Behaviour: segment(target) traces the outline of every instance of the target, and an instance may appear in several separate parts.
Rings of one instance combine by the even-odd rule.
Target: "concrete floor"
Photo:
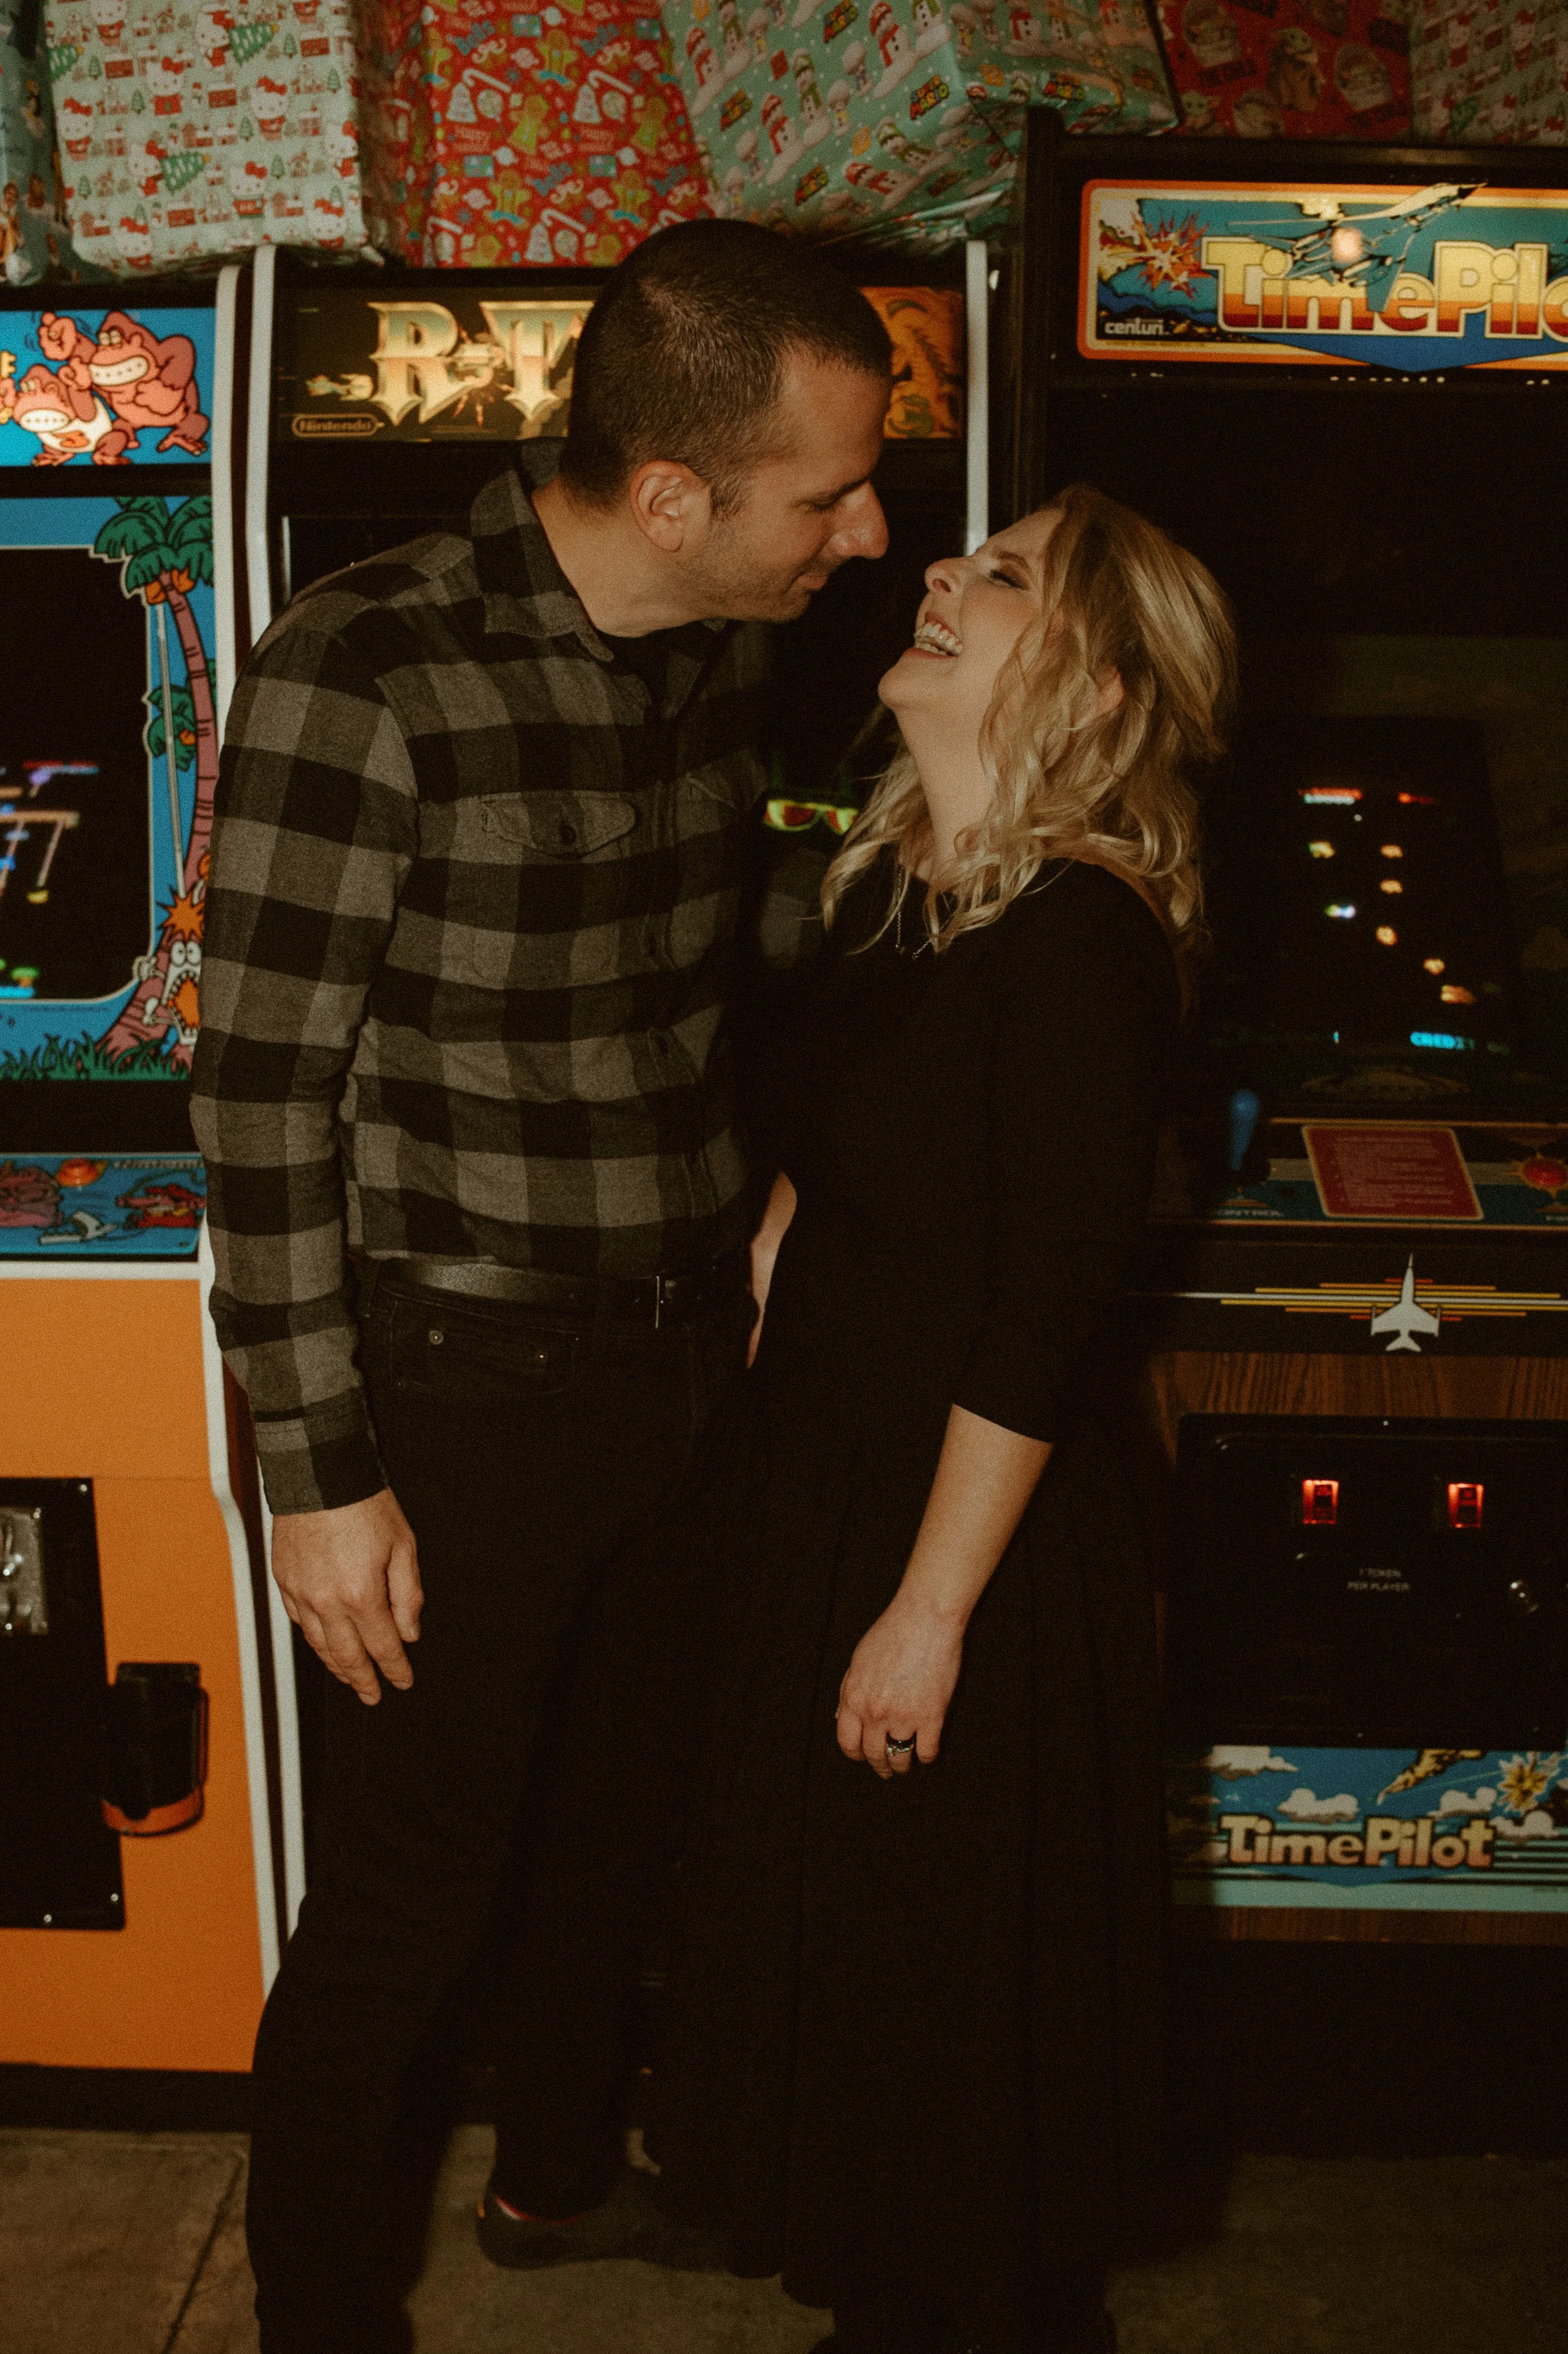
[[[1568,2158],[1244,2158],[1179,2252],[1121,2273],[1113,2291],[1123,2354],[1568,2354]],[[246,2146],[239,2134],[13,2130],[0,2132],[0,2344],[7,2354],[253,2354],[255,2337],[241,2230]],[[809,2354],[827,2321],[790,2304],[777,2286],[613,2263],[526,2275],[496,2272],[477,2252],[471,2220],[489,2165],[489,2130],[467,2126],[455,2132],[440,2181],[427,2269],[414,2298],[418,2354]]]

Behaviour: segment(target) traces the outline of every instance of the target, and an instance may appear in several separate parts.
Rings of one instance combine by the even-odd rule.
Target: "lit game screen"
[[[1312,1078],[1321,1089],[1361,1066],[1400,1066],[1475,1088],[1507,1075],[1520,1051],[1511,928],[1481,733],[1464,719],[1298,718],[1249,730],[1208,810],[1206,872],[1213,954],[1203,989],[1202,1030],[1236,1076],[1255,1085]]]
[[[141,609],[122,597],[116,570],[76,548],[0,549],[0,608],[6,615],[5,692],[0,702],[0,1002],[89,1002],[110,997],[124,986],[135,960],[148,946],[152,922],[147,760],[132,715],[143,715],[147,679],[146,627]]]

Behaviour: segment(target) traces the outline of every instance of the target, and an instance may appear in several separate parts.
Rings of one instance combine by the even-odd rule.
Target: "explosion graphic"
[[[1512,1813],[1523,1817],[1538,1807],[1561,1760],[1556,1755],[1542,1762],[1538,1752],[1531,1752],[1523,1756],[1516,1756],[1504,1766],[1498,1779],[1503,1806]]]
[[[1163,284],[1183,292],[1202,272],[1202,233],[1197,215],[1190,214],[1183,219],[1162,216],[1150,220],[1139,203],[1126,228],[1101,220],[1099,274],[1108,280],[1131,268],[1139,270],[1151,292]]]

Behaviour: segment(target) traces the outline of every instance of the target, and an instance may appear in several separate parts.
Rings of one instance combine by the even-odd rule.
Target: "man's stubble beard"
[[[820,557],[782,578],[770,578],[738,557],[734,562],[715,562],[709,569],[704,584],[705,601],[715,617],[732,620],[783,623],[801,618],[820,589],[799,587],[801,573],[825,572],[830,579],[840,564]]]

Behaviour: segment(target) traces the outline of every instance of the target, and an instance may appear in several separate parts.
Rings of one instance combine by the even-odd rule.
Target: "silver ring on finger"
[[[900,1738],[888,1734],[885,1738],[885,1750],[890,1758],[908,1756],[916,1748],[916,1739],[915,1735]]]

